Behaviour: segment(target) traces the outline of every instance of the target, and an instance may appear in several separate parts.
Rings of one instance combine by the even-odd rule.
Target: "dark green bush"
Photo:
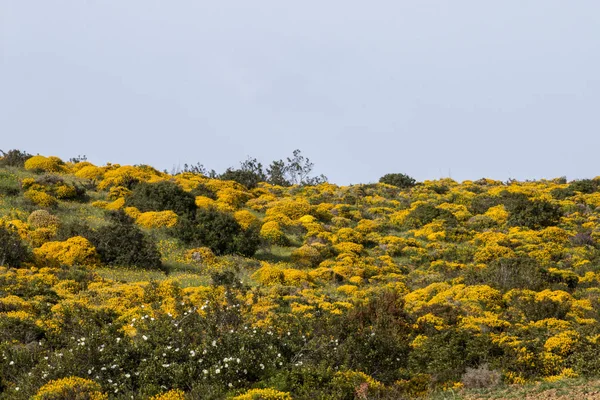
[[[12,230],[2,226],[0,226],[0,266],[20,267],[23,262],[27,261],[30,257],[29,249],[23,243],[17,233]]]
[[[133,219],[121,211],[108,213],[110,224],[99,228],[88,233],[88,238],[94,245],[103,263],[108,265],[119,266],[126,266],[153,269],[162,269],[161,256],[155,243],[140,230],[134,223]]]
[[[387,184],[401,188],[410,188],[416,186],[416,180],[408,175],[400,173],[392,173],[382,176],[378,182]]]
[[[257,187],[259,183],[266,180],[265,176],[253,171],[246,170],[240,169],[236,169],[228,168],[224,173],[219,176],[219,179],[224,180],[229,180],[237,182],[249,189],[252,189]]]
[[[471,212],[476,215],[480,214],[484,214],[489,208],[502,204],[502,198],[495,196],[491,196],[486,194],[482,194],[477,196],[471,200],[470,209]]]
[[[174,182],[165,181],[154,183],[141,182],[135,186],[132,192],[126,199],[127,206],[135,207],[143,212],[172,210],[179,215],[185,215],[192,216],[196,208],[195,199],[194,195],[184,190]]]
[[[571,191],[584,193],[585,194],[590,194],[595,192],[599,190],[599,185],[598,181],[590,179],[583,179],[581,180],[575,180],[570,183],[569,188]]]
[[[189,245],[209,247],[216,255],[231,254],[238,254],[246,256],[252,256],[256,251],[260,243],[258,227],[254,227],[244,230],[231,214],[222,212],[215,209],[210,208],[208,209],[199,209],[196,214],[194,220],[187,218],[180,218],[177,225],[173,228],[172,232],[174,236],[183,242]]]
[[[444,220],[447,226],[451,227],[456,226],[458,222],[455,216],[450,211],[438,208],[431,204],[427,203],[418,206],[408,214],[404,223],[407,227],[414,228],[418,228],[432,222],[437,219]]]
[[[534,200],[528,199],[524,194],[513,194],[507,198],[504,204],[509,214],[507,222],[509,226],[524,226],[533,229],[537,229],[557,225],[562,215],[560,207],[545,200]]]

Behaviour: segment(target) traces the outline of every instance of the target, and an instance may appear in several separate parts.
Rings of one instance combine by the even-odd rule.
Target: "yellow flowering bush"
[[[363,252],[364,247],[363,245],[351,242],[341,242],[334,245],[334,249],[339,253],[350,253],[359,254]]]
[[[51,381],[41,387],[33,398],[33,400],[64,400],[68,399],[87,400],[107,400],[108,396],[101,391],[101,386],[97,383],[91,380],[73,376]]]
[[[245,392],[244,394],[233,397],[233,400],[292,400],[292,396],[288,393],[275,390],[275,389],[268,388],[266,389],[251,389]]]
[[[285,280],[285,275],[283,269],[278,266],[270,264],[265,262],[258,270],[253,273],[251,277],[256,281],[264,285],[268,285],[283,284]]]
[[[26,170],[37,172],[59,172],[63,171],[64,167],[64,162],[60,158],[52,156],[48,157],[38,155],[30,158],[26,161],[24,166]]]
[[[152,397],[151,400],[185,400],[185,394],[182,390],[176,389],[169,391]]]
[[[214,200],[208,197],[202,196],[196,196],[195,201],[196,206],[200,208],[205,208],[216,207],[218,203]]]
[[[90,164],[83,167],[77,170],[74,175],[79,178],[88,180],[93,181],[99,181],[103,179],[104,175],[104,170],[101,168]]]
[[[276,202],[269,207],[266,212],[266,215],[269,216],[273,214],[281,214],[286,216],[293,220],[299,219],[305,215],[309,214],[311,210],[311,205],[304,199],[299,200],[285,199]]]
[[[153,211],[141,213],[136,219],[136,223],[146,228],[171,228],[177,224],[178,218],[177,214],[169,209],[165,211]]]
[[[243,229],[247,229],[254,224],[258,223],[259,222],[258,218],[253,215],[252,213],[247,210],[241,210],[234,213],[234,217],[238,223],[242,226]]]
[[[30,189],[24,193],[24,197],[29,200],[35,204],[39,206],[48,208],[55,207],[58,203],[56,198],[42,191]]]
[[[268,221],[262,225],[260,232],[261,237],[266,240],[270,243],[279,245],[283,245],[287,244],[287,238],[282,231],[279,223],[275,221]]]
[[[63,242],[49,242],[45,243],[40,247],[34,250],[34,255],[39,259],[42,264],[55,265],[57,264],[70,266],[79,265],[95,266],[99,264],[99,258],[93,245],[86,239],[80,236],[76,236]]]

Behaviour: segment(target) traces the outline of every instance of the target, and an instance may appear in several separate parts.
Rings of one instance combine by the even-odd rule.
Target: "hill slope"
[[[429,393],[454,393],[462,388],[491,388],[501,383],[521,385],[536,381],[559,382],[596,376],[598,367],[600,305],[599,296],[600,179],[568,182],[563,179],[506,183],[485,179],[458,183],[449,179],[419,183],[406,189],[382,183],[342,187],[331,184],[284,187],[261,183],[251,190],[236,182],[208,178],[197,173],[164,174],[148,166],[94,165],[86,162],[66,163],[55,157],[36,156],[23,162],[0,160],[0,272],[0,398],[65,398],[79,392],[85,398],[184,398],[346,399],[411,398]]]

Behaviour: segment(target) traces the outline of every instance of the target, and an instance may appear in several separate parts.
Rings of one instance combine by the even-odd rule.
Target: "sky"
[[[182,0],[0,0],[0,150],[21,149],[33,154],[54,155],[67,159],[84,154],[93,163],[150,164],[161,170],[199,162],[220,172],[251,156],[265,163],[287,157],[297,148],[315,164],[314,172],[338,184],[373,183],[386,173],[402,172],[421,180],[450,177],[458,181],[487,177],[496,179],[587,178],[600,175],[600,5],[597,0],[410,1],[400,0],[287,1],[275,0],[230,1]]]

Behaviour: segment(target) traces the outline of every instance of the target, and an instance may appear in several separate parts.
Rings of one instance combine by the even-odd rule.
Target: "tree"
[[[288,173],[288,168],[283,160],[278,160],[272,162],[270,166],[266,170],[268,178],[267,181],[271,184],[281,186],[290,186],[291,184],[286,177]]]
[[[327,177],[321,174],[322,175],[311,177],[310,175],[315,165],[307,158],[302,155],[300,150],[297,149],[293,151],[293,155],[290,159],[288,156],[286,163],[282,160],[273,161],[267,170],[268,178],[268,182],[275,185],[285,186],[296,185],[317,185],[321,183],[327,182]]]
[[[391,173],[387,174],[380,178],[379,182],[387,184],[401,188],[410,188],[416,186],[416,180],[408,175],[401,173]]]

